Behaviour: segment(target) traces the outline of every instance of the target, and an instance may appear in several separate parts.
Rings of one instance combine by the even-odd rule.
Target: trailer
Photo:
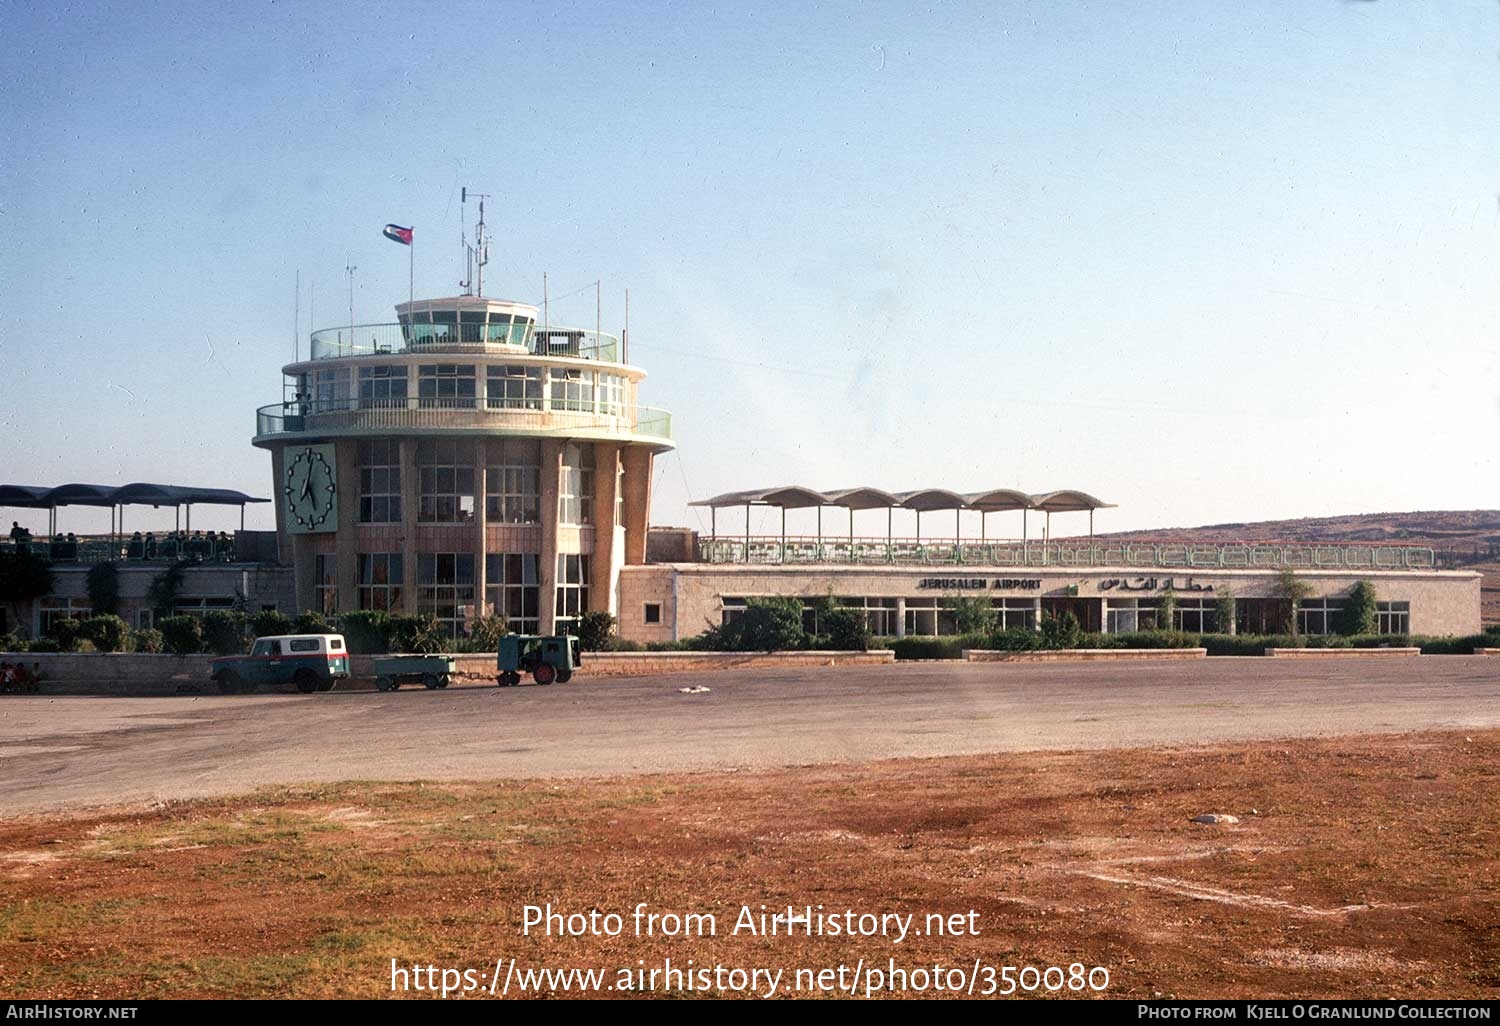
[[[448,688],[455,670],[455,661],[450,655],[409,655],[376,656],[374,663],[376,688],[382,692],[398,690],[402,684],[421,684],[430,690]]]

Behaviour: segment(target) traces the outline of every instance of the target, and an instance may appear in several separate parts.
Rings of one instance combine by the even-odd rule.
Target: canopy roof
[[[121,486],[111,486],[71,483],[54,487],[0,484],[0,507],[23,508],[50,508],[69,505],[86,505],[106,507],[120,505],[176,506],[202,504],[241,505],[271,501],[234,490],[137,482]]]
[[[1110,508],[1114,506],[1079,490],[1063,490],[1033,494],[1005,488],[962,494],[938,487],[893,493],[869,486],[838,489],[822,492],[798,484],[726,493],[690,504],[715,508],[755,505],[795,509],[819,506],[829,506],[858,510],[878,508],[903,508],[920,511],[967,509],[988,512],[1012,510],[1038,510],[1048,512],[1064,512]]]

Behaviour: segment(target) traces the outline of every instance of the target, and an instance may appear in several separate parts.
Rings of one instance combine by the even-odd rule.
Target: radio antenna
[[[488,248],[490,239],[485,222],[485,202],[492,194],[474,193],[479,202],[479,215],[473,243],[468,242],[464,214],[468,193],[467,186],[461,189],[461,242],[464,247],[466,264],[465,279],[460,283],[465,295],[483,296],[483,268],[487,265],[489,258]]]

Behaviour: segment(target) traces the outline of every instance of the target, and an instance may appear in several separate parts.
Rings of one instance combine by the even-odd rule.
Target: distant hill
[[[1237,523],[1100,534],[1099,538],[1164,542],[1211,542],[1256,541],[1292,543],[1382,543],[1432,547],[1442,567],[1474,569],[1484,574],[1482,585],[1482,617],[1485,624],[1500,623],[1500,510],[1471,510],[1365,514],[1331,517]]]

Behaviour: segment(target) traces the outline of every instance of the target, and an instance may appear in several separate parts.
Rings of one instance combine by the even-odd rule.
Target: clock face
[[[337,491],[333,446],[306,446],[287,452],[283,488],[288,528],[294,533],[330,531],[336,529]]]

